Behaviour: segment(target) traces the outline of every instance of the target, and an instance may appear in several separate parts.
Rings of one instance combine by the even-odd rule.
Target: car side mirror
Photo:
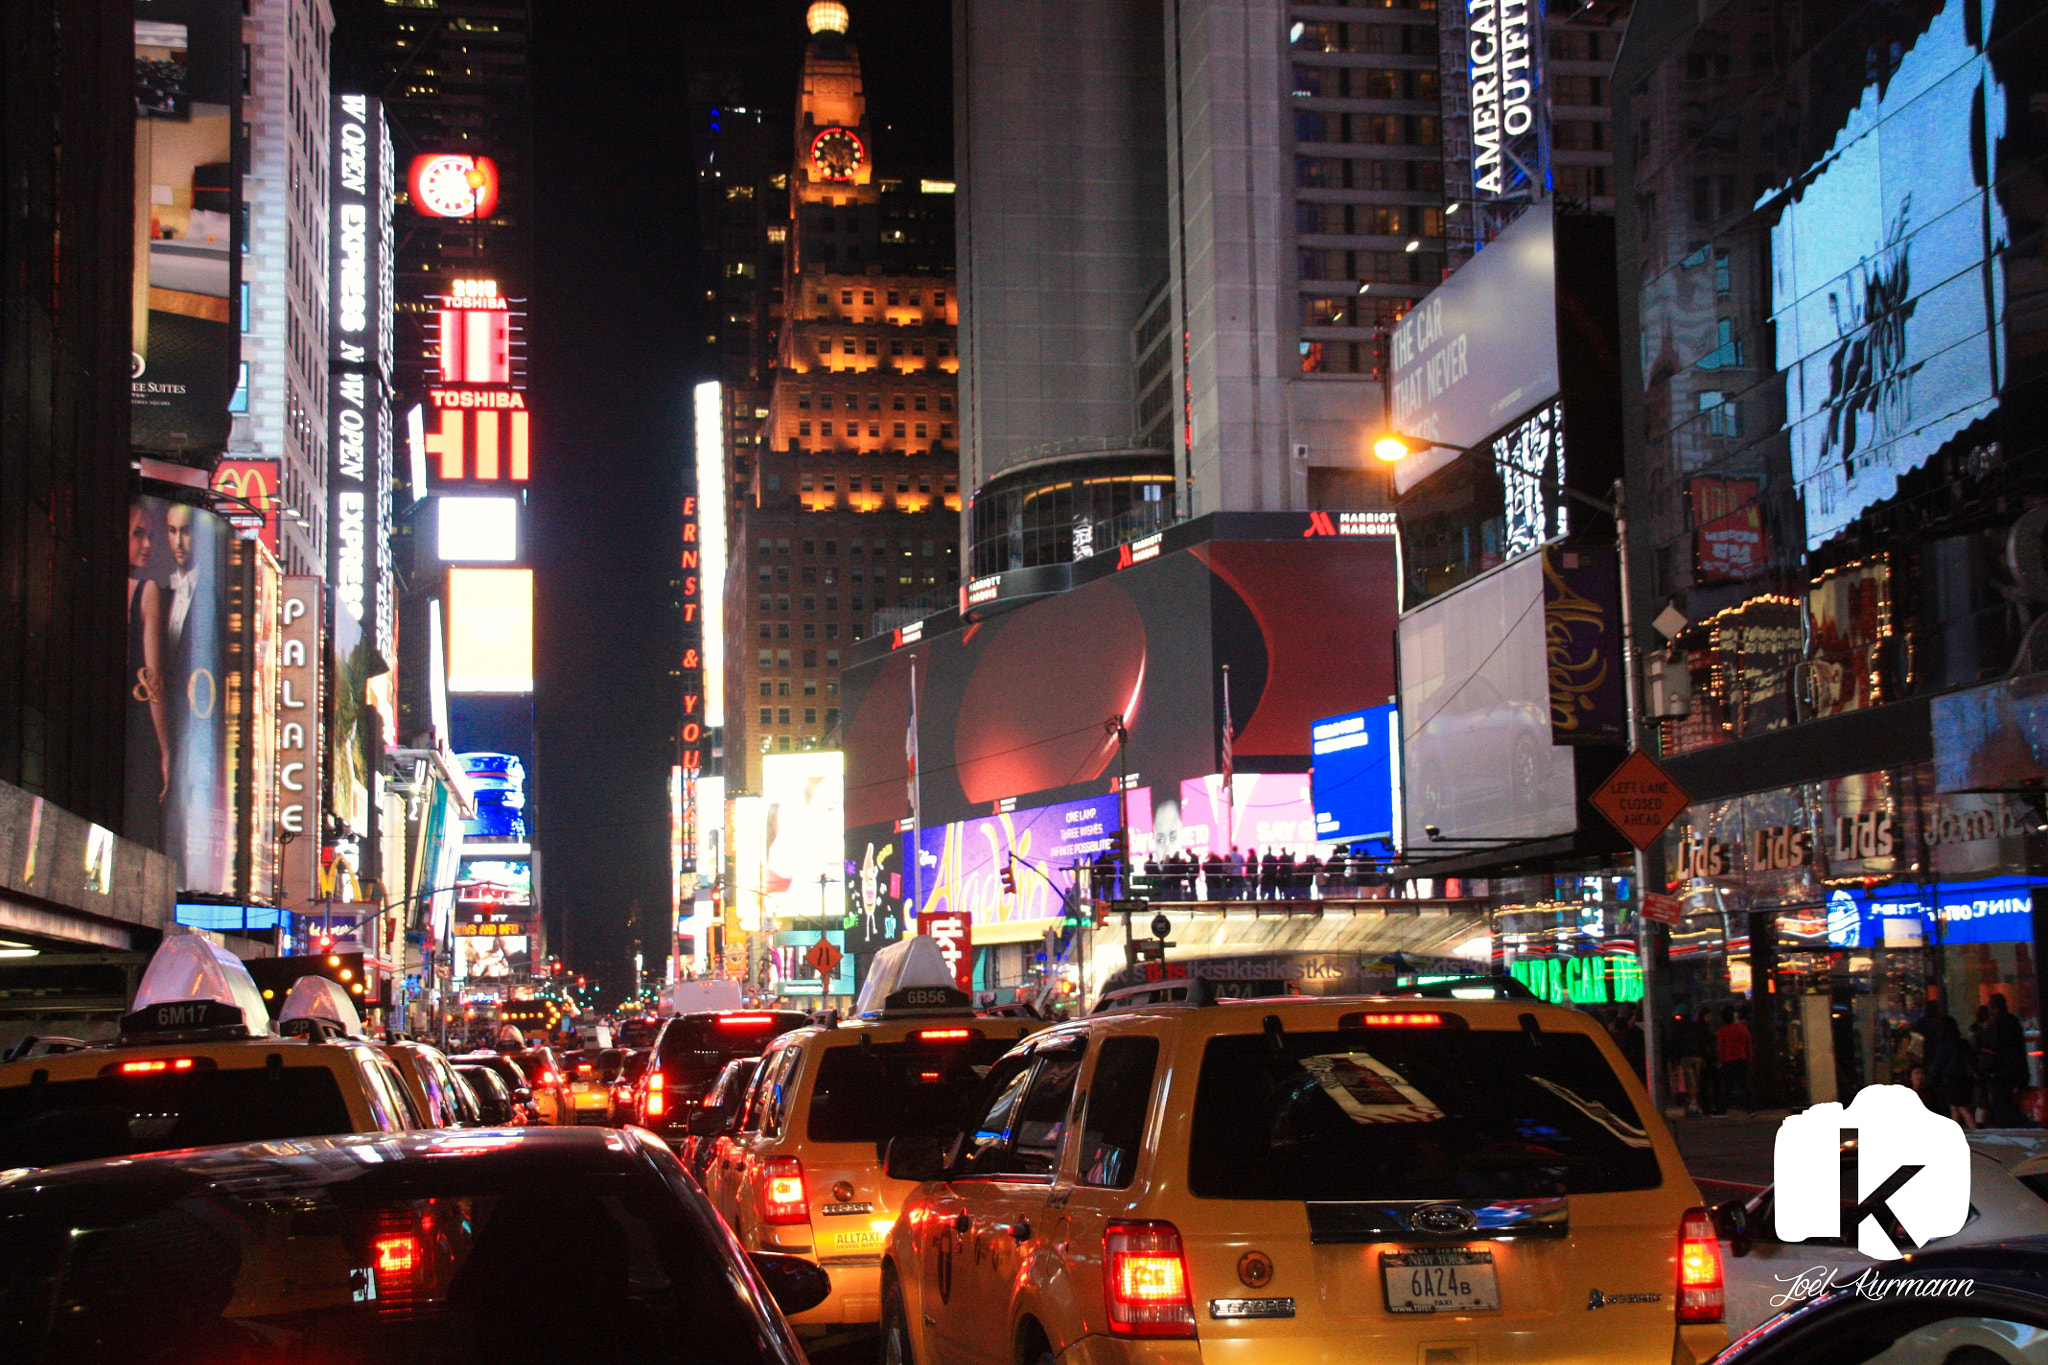
[[[925,1134],[892,1138],[885,1149],[885,1173],[893,1179],[920,1183],[941,1178],[946,1170],[946,1151],[940,1139]]]
[[[1748,1214],[1743,1200],[1731,1200],[1711,1207],[1709,1212],[1718,1237],[1727,1243],[1731,1256],[1740,1257],[1748,1255],[1754,1243],[1748,1225]]]
[[[729,1115],[725,1110],[699,1108],[692,1111],[687,1122],[688,1131],[692,1136],[708,1138],[718,1136],[725,1131]]]
[[[534,1097],[533,1092],[530,1088],[523,1087],[512,1091],[512,1097],[515,1102],[521,1104],[527,1104],[532,1102]]]
[[[817,1306],[830,1295],[831,1283],[828,1273],[814,1263],[796,1256],[764,1252],[749,1252],[749,1259],[767,1287],[776,1304],[785,1315],[795,1315]]]

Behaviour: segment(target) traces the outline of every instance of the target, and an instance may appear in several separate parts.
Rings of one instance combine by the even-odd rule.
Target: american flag
[[[1221,758],[1222,785],[1226,801],[1232,788],[1234,730],[1230,708],[1229,671],[1227,664],[1223,669],[1222,693]]]

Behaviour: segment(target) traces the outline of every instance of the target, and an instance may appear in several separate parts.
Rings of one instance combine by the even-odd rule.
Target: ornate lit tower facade
[[[924,599],[958,578],[957,519],[960,506],[955,398],[957,309],[949,248],[921,246],[897,226],[928,200],[949,202],[950,184],[896,182],[880,174],[867,120],[858,52],[846,39],[847,7],[823,0],[811,7],[789,175],[790,216],[785,257],[783,324],[761,437],[752,459],[735,458],[736,508],[727,592],[727,773],[731,790],[759,791],[761,754],[834,747],[839,717],[838,676],[850,645],[900,613],[913,618],[930,610]]]

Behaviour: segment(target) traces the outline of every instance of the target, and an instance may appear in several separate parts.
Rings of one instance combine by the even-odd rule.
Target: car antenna
[[[1283,1052],[1286,1046],[1284,1032],[1280,1018],[1276,1015],[1268,1015],[1263,1018],[1262,1025],[1264,1032],[1274,1051]]]
[[[1529,1040],[1532,1046],[1540,1048],[1542,1044],[1542,1031],[1536,1017],[1533,1013],[1525,1012],[1518,1015],[1518,1021],[1525,1035]]]

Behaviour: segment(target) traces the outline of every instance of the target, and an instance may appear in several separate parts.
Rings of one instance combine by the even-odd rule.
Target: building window
[[[759,719],[761,724],[765,726],[773,723],[772,718],[773,713],[772,708],[766,707],[762,707],[760,711]]]
[[[816,709],[807,707],[803,711],[805,725],[813,727],[816,723],[816,718],[817,714]]]
[[[812,404],[812,394],[805,392],[799,392],[797,408],[805,410],[811,409]],[[829,406],[829,397],[826,404]]]
[[[764,650],[758,652],[757,661],[758,667],[766,669],[772,665],[772,655],[771,651]]]
[[[764,698],[770,697],[772,694],[770,681],[764,679],[759,684],[760,695]]]
[[[865,353],[869,355],[878,355],[878,343],[877,339],[873,337],[868,337],[865,342]]]
[[[944,308],[946,301],[946,296],[944,290],[934,290],[932,294],[932,305],[936,308]]]
[[[815,625],[811,623],[804,623],[802,626],[803,638],[807,640],[814,640],[817,638]]]
[[[893,424],[893,436],[896,438],[904,438],[906,435],[906,425],[902,422],[897,422]]]
[[[904,354],[903,342],[899,339],[892,339],[890,346],[890,355],[899,357]]]
[[[862,303],[867,306],[872,306],[875,300],[875,296],[873,290],[862,290]]]
[[[777,736],[777,750],[780,752],[791,752],[791,738],[787,735]]]
[[[759,600],[759,611],[765,613],[772,610],[772,598],[767,595],[762,595]]]
[[[836,623],[827,623],[825,627],[825,638],[828,640],[834,640],[838,639],[839,631],[839,625]]]
[[[787,698],[791,695],[791,683],[786,679],[776,682],[776,695]]]
[[[787,725],[791,723],[791,712],[790,708],[785,707],[777,709],[777,723]]]
[[[1698,408],[1704,419],[1708,433],[1713,436],[1733,438],[1741,435],[1739,405],[1732,401],[1721,391],[1703,391],[1698,394]]]
[[[790,638],[789,625],[786,623],[778,623],[775,628],[777,639],[786,640]]]
[[[789,650],[780,650],[776,652],[777,654],[777,662],[778,666],[786,668],[790,666],[791,660],[791,654]]]
[[[764,622],[758,626],[759,634],[759,638],[766,640],[772,638],[772,628],[768,623]]]
[[[806,678],[803,682],[803,694],[808,697],[813,697],[817,695],[817,680],[813,678]],[[807,654],[814,653],[807,650]]]
[[[803,651],[802,656],[803,666],[808,668],[816,666],[817,656],[817,651],[814,649],[808,649]]]
[[[840,658],[839,651],[829,649],[826,653],[826,663],[828,667],[837,668],[840,662]],[[836,682],[834,688],[836,694]]]
[[[846,337],[842,339],[842,354],[857,354],[857,339],[852,337]]]
[[[851,289],[846,289],[841,291],[841,304],[844,306],[851,306],[853,299],[853,293]],[[831,222],[831,219],[826,219],[827,224]]]

